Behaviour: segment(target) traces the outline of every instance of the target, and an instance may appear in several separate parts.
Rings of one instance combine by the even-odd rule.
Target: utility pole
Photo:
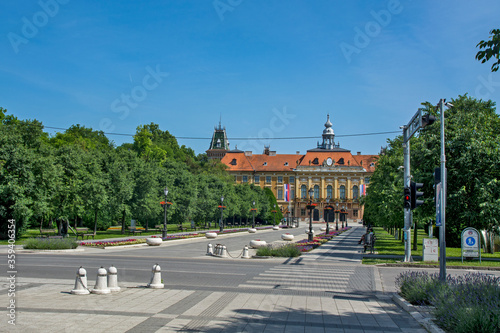
[[[445,214],[446,202],[447,182],[446,175],[447,177],[446,167],[445,144],[445,137],[444,114],[445,99],[441,99],[439,102],[441,134],[441,161],[440,165],[441,179],[441,184],[440,199],[441,203],[439,212],[440,218],[439,234],[440,236],[439,240],[440,246],[440,254],[439,258],[440,264],[440,272],[439,277],[441,281],[446,281],[446,252],[445,229]],[[447,107],[453,106],[451,103],[446,103]]]

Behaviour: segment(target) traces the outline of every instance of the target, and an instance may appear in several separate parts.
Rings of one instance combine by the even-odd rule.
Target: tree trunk
[[[149,230],[149,221],[146,219],[145,231],[148,232]]]
[[[125,232],[125,218],[126,212],[124,208],[122,216],[122,223],[121,234],[124,234]]]
[[[96,234],[97,226],[97,222],[98,212],[96,208],[95,212],[94,223],[94,234]]]
[[[43,221],[44,219],[42,214],[40,225],[40,232],[41,234],[41,230],[43,229]]]

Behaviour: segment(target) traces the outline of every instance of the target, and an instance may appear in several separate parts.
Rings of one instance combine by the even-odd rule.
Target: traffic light
[[[434,115],[431,115],[427,113],[427,114],[422,115],[421,124],[422,127],[426,127],[426,126],[430,125],[435,122],[436,118]]]
[[[417,191],[425,185],[422,183],[418,183],[411,181],[410,186],[411,194],[410,192],[411,202],[411,208],[412,210],[419,206],[423,204],[424,202],[423,200],[419,200],[417,199],[425,194],[422,192]]]
[[[411,208],[411,197],[410,188],[406,187],[404,189],[404,208]]]

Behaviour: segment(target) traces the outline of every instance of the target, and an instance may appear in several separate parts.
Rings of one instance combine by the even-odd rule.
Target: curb
[[[410,314],[415,320],[427,330],[432,333],[445,333],[445,331],[438,327],[433,321],[431,317],[426,317],[421,313],[411,304],[404,299],[398,294],[394,293],[392,297],[393,301],[404,310]]]

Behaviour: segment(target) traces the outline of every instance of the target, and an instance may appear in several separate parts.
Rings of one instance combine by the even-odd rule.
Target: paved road
[[[411,317],[396,306],[382,291],[383,285],[376,267],[361,265],[358,242],[363,230],[358,226],[313,251],[293,259],[228,259],[205,256],[207,240],[197,239],[178,242],[157,248],[151,247],[106,250],[92,249],[81,252],[50,254],[21,254],[18,258],[19,269],[16,288],[17,326],[0,325],[0,331],[47,332],[71,332],[83,329],[90,329],[95,332],[243,332],[426,332]],[[72,295],[68,292],[73,288],[76,269],[81,265],[87,268],[90,288],[94,285],[97,267],[112,264],[119,268],[119,281],[122,291],[109,295]],[[255,235],[241,234],[217,239],[233,252],[239,252]],[[162,266],[165,289],[156,290],[145,288],[150,278],[152,265],[156,261]],[[257,233],[259,239],[276,240],[283,231]],[[7,304],[7,283],[2,283],[0,291],[1,301]],[[298,236],[304,234],[305,226],[291,231]],[[2,261],[0,267],[5,273],[6,267]]]

